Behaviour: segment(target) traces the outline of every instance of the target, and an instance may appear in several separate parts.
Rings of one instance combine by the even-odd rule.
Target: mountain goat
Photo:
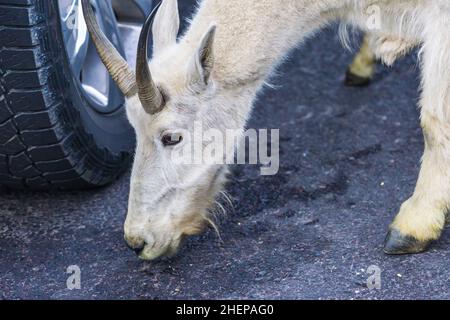
[[[338,20],[370,32],[373,39],[374,52],[389,63],[416,44],[421,46],[422,81],[421,122],[425,138],[425,149],[420,172],[414,194],[404,202],[387,235],[384,250],[388,254],[416,253],[425,250],[428,244],[439,237],[444,226],[446,211],[450,203],[450,54],[450,3],[446,0],[226,0],[203,0],[186,33],[178,40],[179,20],[177,0],[164,0],[158,10],[151,15],[143,26],[138,46],[136,73],[131,70],[100,30],[88,0],[83,0],[84,14],[91,36],[106,67],[127,98],[127,115],[137,134],[137,146],[132,174],[128,212],[124,229],[126,242],[142,259],[149,260],[174,253],[185,236],[199,233],[208,220],[208,212],[225,183],[226,165],[196,163],[191,165],[174,163],[169,155],[184,144],[183,132],[192,132],[196,121],[202,122],[205,128],[215,128],[223,133],[228,128],[244,129],[257,93],[288,53],[304,39],[332,21]],[[378,30],[367,30],[367,10],[368,6],[378,6],[381,22]],[[153,58],[149,64],[147,57],[147,40],[150,30],[153,34]],[[235,153],[235,148],[225,148],[225,154]]]

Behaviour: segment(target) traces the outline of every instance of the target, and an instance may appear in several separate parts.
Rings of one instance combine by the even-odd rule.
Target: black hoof
[[[422,252],[426,250],[431,241],[420,241],[411,236],[403,235],[396,229],[390,229],[387,235],[385,240],[384,251],[387,254],[393,255],[408,254],[418,253]]]
[[[369,77],[362,77],[357,75],[353,73],[349,70],[347,70],[346,75],[345,81],[345,85],[349,86],[360,87],[367,86],[370,84],[371,80],[371,78]]]

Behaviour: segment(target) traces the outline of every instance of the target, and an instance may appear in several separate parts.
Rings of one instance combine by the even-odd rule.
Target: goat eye
[[[165,134],[162,138],[162,140],[161,140],[164,146],[173,146],[179,144],[181,141],[182,143],[183,137],[179,134]]]

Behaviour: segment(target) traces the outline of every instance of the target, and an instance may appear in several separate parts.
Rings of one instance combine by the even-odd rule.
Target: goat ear
[[[190,65],[189,73],[190,79],[192,84],[208,85],[210,79],[214,64],[214,52],[213,50],[216,27],[215,25],[211,25],[206,33],[203,37],[200,45],[196,52]]]
[[[153,50],[155,53],[160,52],[164,49],[176,43],[179,30],[180,26],[180,22],[178,6],[178,0],[162,0],[162,4],[157,13],[154,20],[152,32],[153,36]]]

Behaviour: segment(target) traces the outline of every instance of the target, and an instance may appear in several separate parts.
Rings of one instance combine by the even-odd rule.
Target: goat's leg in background
[[[369,84],[373,77],[375,70],[377,61],[374,53],[370,45],[370,34],[365,34],[361,47],[359,51],[355,57],[352,63],[348,68],[346,75],[345,84],[349,86],[365,86]]]
[[[450,206],[450,54],[450,45],[449,22],[443,19],[427,27],[421,58],[422,66],[423,87],[421,101],[421,124],[424,133],[425,147],[421,168],[417,183],[412,197],[403,203],[399,213],[392,224],[385,243],[385,253],[392,254],[414,253],[424,251],[430,242],[439,238],[445,224],[445,217]]]
[[[376,35],[368,32],[364,37],[361,47],[354,59],[352,63],[347,70],[345,82],[347,86],[365,86],[370,84],[375,72],[378,61],[382,62],[388,66],[392,66],[395,61],[410,52],[415,47],[418,45],[417,40],[401,38],[390,35]]]

